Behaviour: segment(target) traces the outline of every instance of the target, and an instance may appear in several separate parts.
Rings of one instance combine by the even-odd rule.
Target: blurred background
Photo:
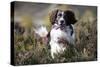
[[[14,7],[14,42],[15,56],[14,54],[15,63],[16,65],[31,64],[37,64],[52,63],[67,62],[84,61],[97,60],[97,7],[95,6],[87,6],[75,5],[57,4],[37,3],[19,2],[15,2]],[[78,21],[75,25],[76,41],[76,45],[77,53],[74,49],[70,49],[67,51],[66,52],[64,56],[57,57],[55,60],[52,59],[50,55],[50,48],[47,39],[45,39],[46,34],[47,35],[51,28],[51,24],[49,18],[51,12],[56,9],[67,10],[72,10],[75,14],[76,17]]]

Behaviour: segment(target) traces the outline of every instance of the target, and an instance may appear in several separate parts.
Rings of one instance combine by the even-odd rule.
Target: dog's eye
[[[63,14],[59,14],[57,15],[61,17],[62,15]]]

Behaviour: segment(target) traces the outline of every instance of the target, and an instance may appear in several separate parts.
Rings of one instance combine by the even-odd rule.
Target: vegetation
[[[27,38],[24,34],[18,34],[14,33],[14,42],[15,56],[14,54],[15,64],[17,65],[21,65],[25,64],[23,65],[32,64],[40,64],[55,63],[71,62],[84,61],[98,60],[97,59],[97,20],[93,14],[92,12],[86,11],[86,13],[84,13],[84,14],[78,21],[75,25],[76,40],[76,44],[75,47],[70,47],[64,52],[65,53],[61,55],[57,55],[55,59],[53,59],[51,58],[49,44],[45,44],[42,40],[41,38],[37,38],[37,37],[34,32],[29,32],[29,34],[27,34]],[[48,27],[50,27],[49,25]]]

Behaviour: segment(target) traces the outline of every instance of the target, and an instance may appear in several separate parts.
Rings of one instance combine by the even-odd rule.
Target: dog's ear
[[[70,11],[71,10],[66,10],[65,13],[65,15],[67,23],[71,24],[75,24],[77,21],[75,17],[75,16],[74,12]]]
[[[52,25],[54,24],[57,17],[58,9],[55,10],[50,13],[50,21]]]

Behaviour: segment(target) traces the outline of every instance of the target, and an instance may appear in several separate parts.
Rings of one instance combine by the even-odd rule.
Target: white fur
[[[41,37],[46,37],[48,33],[48,32],[45,26],[42,26],[37,29],[34,29],[35,33],[39,35]]]
[[[62,19],[64,22],[65,25],[65,21],[63,15],[64,17],[64,12],[62,11],[58,11],[56,20],[58,20],[58,23],[60,26]],[[62,16],[59,16],[60,13]]]
[[[74,30],[72,36],[70,35],[71,33],[72,28],[71,30],[69,26],[67,26],[65,27],[66,33],[65,31],[60,29],[61,28],[57,29],[53,28],[50,33],[51,40],[50,41],[51,50],[51,54],[52,58],[54,58],[54,54],[61,53],[65,50],[66,47],[63,47],[62,44],[62,42],[59,46],[58,39],[59,38],[63,38],[67,40],[70,44],[74,44],[75,39],[75,35]],[[73,30],[74,28],[72,24]]]

